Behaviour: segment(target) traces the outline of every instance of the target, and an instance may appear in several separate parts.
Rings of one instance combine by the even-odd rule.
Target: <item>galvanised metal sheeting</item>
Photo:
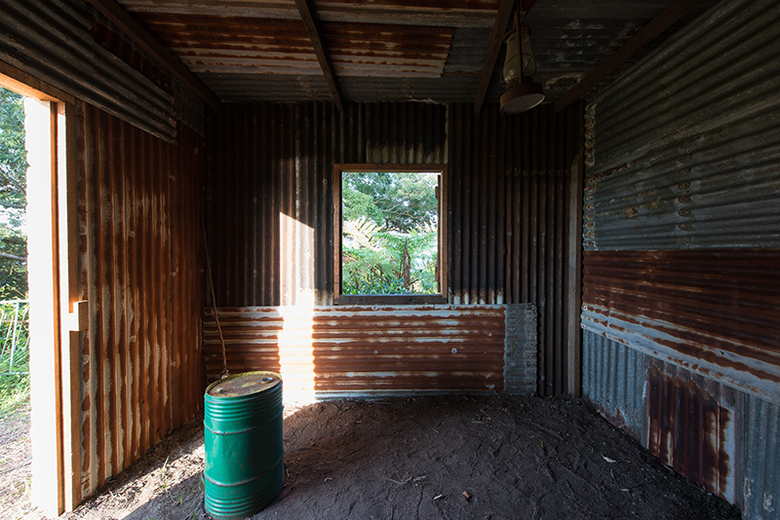
[[[173,98],[145,77],[95,42],[91,33],[93,20],[91,13],[80,0],[4,0],[0,8],[0,59],[66,92],[161,138],[172,141],[177,133],[173,116]]]
[[[742,511],[744,519],[761,518],[780,518],[780,405],[745,394],[739,394],[739,400],[741,421],[737,423],[741,430],[737,437],[744,440],[744,453],[740,458],[743,471],[742,478],[737,480],[738,489],[741,488]]]
[[[505,318],[505,306],[404,305],[400,306],[348,306],[219,308],[217,312],[224,339],[228,370],[233,373],[257,370],[281,371],[286,389],[308,383],[317,394],[343,393],[362,394],[392,391],[443,390],[471,390],[494,391],[503,389]],[[204,321],[204,351],[208,380],[217,380],[222,370],[222,347],[212,309],[207,309]]]
[[[459,304],[534,303],[538,313],[539,368],[539,395],[555,395],[566,391],[566,359],[563,348],[568,342],[567,281],[572,272],[569,266],[569,226],[570,168],[581,146],[582,106],[575,104],[561,114],[554,114],[552,106],[546,105],[520,115],[509,117],[502,116],[495,106],[486,106],[479,116],[474,116],[472,105],[451,105],[449,118],[450,252],[450,301]]]
[[[780,406],[681,368],[677,364],[666,363],[586,330],[583,335],[583,393],[591,399],[613,423],[632,432],[642,445],[683,474],[740,506],[745,519],[777,519],[780,512],[776,505],[780,492]]]
[[[81,498],[85,498],[137,459],[172,430],[194,416],[201,407],[203,380],[203,360],[200,345],[200,320],[203,304],[202,266],[203,250],[199,221],[202,199],[204,140],[188,129],[181,130],[178,145],[166,143],[80,101],[77,105],[77,155],[79,223],[79,298],[87,302],[89,320],[88,329],[80,333],[79,397],[80,422],[78,426]]]
[[[587,170],[585,206],[585,247],[592,250],[671,249],[687,248],[780,247],[780,55],[780,4],[773,0],[722,2],[656,55],[630,73],[588,108],[595,113],[595,129],[589,131],[588,140],[595,143],[595,160]]]

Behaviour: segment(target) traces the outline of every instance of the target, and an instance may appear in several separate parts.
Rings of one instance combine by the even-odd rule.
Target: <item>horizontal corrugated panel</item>
[[[503,306],[383,306],[363,307],[349,306],[319,307],[289,307],[218,308],[218,315],[224,341],[228,369],[232,374],[255,370],[281,371],[286,387],[310,383],[316,393],[439,390],[500,390],[503,386],[505,311]],[[221,341],[212,309],[207,309],[204,324],[204,351],[208,380],[218,379],[223,364]]]
[[[426,25],[452,27],[473,27],[492,28],[499,4],[499,0],[459,0],[456,4],[448,0],[418,1],[411,5],[407,0],[373,0],[369,3],[357,2],[353,0],[318,0],[312,4],[321,20],[325,22],[343,22],[386,23],[410,25],[418,25],[424,16]],[[189,0],[121,0],[121,4],[131,11],[141,13],[158,13],[266,17],[280,19],[299,19],[300,14],[293,0],[253,0],[249,2],[193,2]]]
[[[588,109],[595,115],[595,127],[588,131],[589,148],[595,153],[587,171],[584,238],[587,249],[610,250],[755,247],[779,248],[780,240],[780,116],[780,5],[771,0],[749,1],[722,3],[662,50],[629,74]]]
[[[690,369],[706,375],[718,374],[731,384],[771,399],[780,400],[780,328],[777,318],[780,312],[780,250],[743,250],[664,251],[650,252],[585,252],[582,326],[617,341],[639,348],[652,355],[660,353]]]
[[[172,430],[194,416],[201,408],[203,361],[200,345],[200,322],[203,304],[202,249],[199,215],[202,202],[204,140],[188,129],[182,129],[178,145],[168,144],[89,105],[78,103],[76,120],[79,223],[79,298],[88,303],[89,329],[81,333],[80,364],[78,368],[80,421],[78,433],[81,466],[77,468],[82,498],[88,497],[108,480],[133,463]]]
[[[612,422],[625,429],[641,442],[646,438],[647,397],[645,390],[648,358],[642,353],[587,330],[583,334],[583,346],[582,373],[583,395],[593,401]]]
[[[0,7],[0,59],[56,87],[156,136],[172,142],[176,133],[176,125],[173,116],[173,98],[148,79],[95,42],[91,33],[93,21],[91,13],[80,0],[5,0]]]

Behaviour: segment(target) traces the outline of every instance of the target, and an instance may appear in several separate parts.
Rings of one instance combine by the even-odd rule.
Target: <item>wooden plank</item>
[[[121,6],[113,0],[86,0],[110,20],[123,32],[147,52],[165,68],[203,100],[215,109],[219,108],[221,104],[220,99],[205,86],[166,48],[162,45]]]
[[[317,19],[315,10],[308,0],[295,0],[295,2],[310,38],[324,76],[331,92],[334,101],[339,111],[343,111],[342,97],[337,84],[334,69],[331,61],[326,49],[325,41],[321,25]]]
[[[502,0],[497,15],[491,40],[478,89],[474,107],[474,112],[479,113],[482,107],[500,49],[506,29],[514,7],[514,0]]]
[[[554,105],[555,112],[559,113],[577,99],[588,93],[596,84],[613,71],[647,44],[659,36],[670,26],[699,4],[701,0],[675,0],[674,2],[638,32],[621,47],[578,83],[570,88]]]
[[[583,191],[584,174],[583,153],[578,153],[571,165],[569,211],[569,251],[567,285],[568,342],[566,355],[567,365],[567,392],[580,397],[582,390],[582,371],[581,367],[582,359],[580,317],[582,270],[582,259]]]

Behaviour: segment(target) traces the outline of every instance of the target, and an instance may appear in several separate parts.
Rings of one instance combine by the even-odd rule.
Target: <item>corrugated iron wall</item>
[[[547,106],[520,116],[504,117],[493,104],[476,117],[470,104],[446,106],[420,103],[348,104],[341,114],[329,103],[306,103],[294,105],[232,104],[211,123],[209,162],[208,226],[218,306],[330,305],[333,300],[333,260],[332,167],[338,163],[449,164],[449,238],[450,302],[454,304],[485,305],[508,303],[533,303],[538,307],[540,395],[550,395],[566,391],[564,346],[567,340],[566,288],[569,274],[568,255],[570,168],[581,144],[582,106],[575,106],[558,116]]]
[[[780,5],[770,0],[720,2],[587,107],[583,299],[582,324],[585,329],[584,391],[613,417],[629,415],[628,426],[646,432],[645,445],[676,469],[720,495],[741,505],[745,518],[780,518],[779,451],[764,446],[768,433],[777,431],[780,396],[780,155]],[[640,385],[644,388],[641,403],[634,396]],[[632,389],[633,399],[619,389]]]
[[[228,104],[209,126],[209,151],[208,226],[216,295],[219,306],[260,306],[293,305],[301,301],[325,305],[333,302],[333,262],[332,243],[333,229],[332,188],[333,164],[341,163],[443,164],[446,160],[446,107],[432,104],[349,104],[341,114],[329,103],[290,104]]]
[[[185,127],[180,129],[178,145],[166,143],[121,121],[92,106],[78,102],[76,122],[79,226],[79,274],[80,298],[88,303],[89,328],[80,334],[80,462],[81,496],[86,497],[133,462],[167,434],[200,410],[203,384],[203,363],[200,345],[200,320],[203,304],[202,266],[203,248],[198,218],[203,204],[202,182],[205,168],[203,139]]]

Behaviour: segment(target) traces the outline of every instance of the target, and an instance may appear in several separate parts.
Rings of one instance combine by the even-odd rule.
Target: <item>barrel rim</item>
[[[271,390],[282,384],[282,379],[280,374],[272,371],[251,371],[229,376],[218,380],[208,385],[204,393],[204,398],[208,400],[218,400],[245,399]],[[212,389],[229,380],[233,380],[246,377],[251,377],[253,376],[261,376],[272,377],[274,381],[252,392],[240,395],[236,395],[220,396],[211,394]]]

